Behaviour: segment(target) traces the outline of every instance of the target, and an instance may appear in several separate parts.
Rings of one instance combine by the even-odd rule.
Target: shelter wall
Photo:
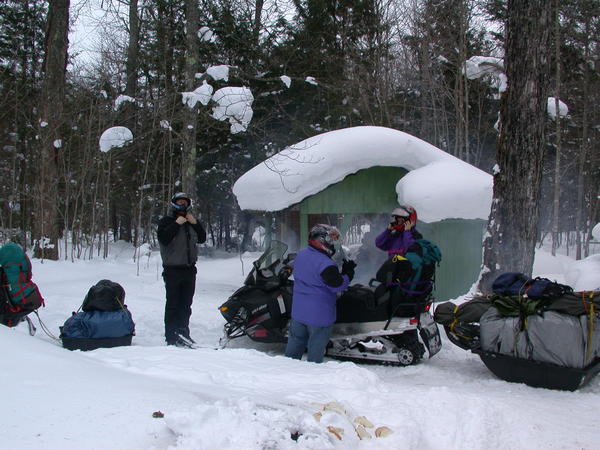
[[[277,231],[276,236],[290,245],[290,250],[295,251],[305,246],[310,228],[317,223],[327,223],[337,226],[344,236],[348,230],[356,231],[356,224],[362,222],[371,226],[371,232],[364,236],[363,243],[373,255],[372,260],[379,262],[378,251],[381,255],[381,259],[385,261],[385,254],[374,247],[374,237],[388,224],[390,212],[398,206],[395,187],[397,182],[408,172],[402,168],[377,166],[349,175],[343,180],[289,208],[276,214]],[[424,237],[436,243],[442,251],[443,259],[437,271],[435,296],[439,301],[454,298],[467,292],[479,275],[482,258],[482,238],[486,221],[479,220],[449,219],[429,224],[419,221],[417,227]]]

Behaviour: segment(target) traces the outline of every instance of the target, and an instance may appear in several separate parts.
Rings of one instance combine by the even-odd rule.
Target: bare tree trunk
[[[134,98],[135,98],[137,92],[138,74],[139,37],[140,29],[140,21],[138,11],[138,0],[130,0],[129,5],[129,32],[128,49],[126,67],[126,74],[127,78],[126,83],[126,94]]]
[[[464,69],[467,56],[467,34],[469,17],[466,3],[464,0],[457,3],[457,8],[460,9],[459,19],[460,17],[459,32],[460,30],[458,53],[458,59],[456,65],[456,69],[453,101],[455,112],[455,117],[454,132],[455,136],[454,143],[454,155],[463,160],[468,162],[468,102],[466,76]]]
[[[589,71],[585,70],[583,74],[582,98],[583,102],[582,109],[582,122],[581,127],[582,131],[581,142],[581,147],[579,152],[578,165],[577,192],[576,225],[576,260],[582,259],[582,237],[586,232],[585,222],[584,207],[585,179],[587,154],[588,154],[589,144],[588,134],[589,130],[588,110],[589,92]],[[584,61],[589,61],[589,55],[590,17],[586,16],[584,37],[585,35]]]
[[[62,124],[62,106],[65,89],[65,77],[67,61],[69,14],[70,0],[54,0],[49,2],[46,36],[44,67],[45,71],[40,110],[40,120],[41,152],[37,192],[39,196],[39,205],[35,213],[35,238],[37,242],[34,254],[37,258],[58,260],[58,216],[57,211],[58,203],[58,179],[57,154],[59,149],[54,147],[54,142],[60,138],[59,129]]]
[[[255,12],[253,28],[254,42],[258,48],[259,43],[259,39],[261,27],[261,23],[262,12],[264,4],[264,0],[255,0]]]
[[[556,112],[555,120],[556,130],[556,151],[555,162],[554,191],[553,206],[552,243],[551,254],[555,257],[557,248],[560,244],[560,240],[559,235],[560,231],[559,227],[560,207],[560,191],[561,149],[561,127],[560,104],[560,85],[561,81],[560,60],[560,25],[559,0],[555,0],[554,4],[555,10],[555,64],[556,68],[555,73],[556,79],[555,98],[554,100]]]
[[[140,19],[138,8],[138,0],[129,0],[128,20],[129,26],[126,67],[126,83],[125,94],[137,100],[138,88]],[[115,219],[113,226],[114,240],[121,239],[127,242],[132,242],[132,215],[136,205],[135,196],[131,196],[128,200],[129,204],[124,206],[122,202],[118,202],[112,205]],[[138,103],[137,102],[125,102],[122,108],[124,115],[124,124],[133,132],[134,136],[138,136]],[[139,144],[136,139],[130,151],[139,154]],[[114,196],[110,195],[106,200],[115,202]],[[135,178],[139,179],[138,164],[136,168]],[[119,167],[114,167],[118,174]]]
[[[478,287],[486,293],[499,273],[507,271],[517,271],[531,276],[533,265],[539,218],[539,205],[544,147],[548,86],[550,43],[551,7],[546,0],[508,0],[507,34],[505,59],[508,87],[501,101],[501,128],[497,145],[497,162],[499,169],[494,176],[494,192],[491,212],[484,241],[484,256],[482,274]]]
[[[196,175],[196,151],[197,119],[198,113],[196,108],[190,108],[187,106],[183,106],[183,127],[181,133],[183,142],[182,143],[182,184],[183,190],[193,196],[196,196],[196,185],[195,181]],[[196,0],[185,0],[186,27],[186,42],[185,77],[185,86],[187,91],[191,91],[195,89],[195,74],[197,73],[199,49],[197,32],[199,27],[199,12],[198,5]]]

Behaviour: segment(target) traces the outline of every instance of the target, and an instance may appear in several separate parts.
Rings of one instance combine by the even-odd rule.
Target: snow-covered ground
[[[217,349],[224,322],[217,308],[244,281],[240,257],[199,260],[197,288],[191,325],[192,335],[203,348],[192,350],[165,346],[163,339],[164,286],[160,274],[160,257],[155,253],[143,257],[138,267],[127,247],[113,249],[110,259],[72,262],[33,261],[35,279],[48,303],[39,316],[56,336],[60,325],[79,307],[89,287],[105,277],[124,285],[127,304],[133,315],[137,332],[132,346],[83,352],[64,350],[41,330],[32,338],[23,324],[15,329],[0,327],[3,355],[0,359],[0,381],[3,388],[0,448],[13,449],[251,449],[332,448],[355,449],[600,449],[597,420],[600,415],[600,376],[576,392],[553,391],[504,382],[491,374],[478,357],[455,346],[444,338],[441,353],[415,366],[400,368],[359,365],[331,360],[320,365],[284,358],[280,346],[263,347],[245,340],[231,343],[229,348]],[[562,281],[583,274],[598,283],[600,256],[573,269],[574,260],[564,257],[555,258],[538,251],[534,274]],[[359,440],[350,421],[364,415],[376,428],[385,426],[392,430],[391,436]],[[246,272],[257,254],[247,254],[242,258]],[[322,411],[320,422],[312,415],[332,401],[333,410]],[[342,441],[327,429],[329,425],[343,430]],[[157,410],[165,414],[163,418],[152,417]],[[334,410],[342,407],[346,410],[345,415]]]

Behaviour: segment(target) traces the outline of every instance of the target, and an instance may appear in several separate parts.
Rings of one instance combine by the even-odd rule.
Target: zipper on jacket
[[[185,226],[186,239],[186,243],[187,255],[188,265],[192,266],[191,256],[190,237],[190,233],[189,229],[190,225],[186,223]]]

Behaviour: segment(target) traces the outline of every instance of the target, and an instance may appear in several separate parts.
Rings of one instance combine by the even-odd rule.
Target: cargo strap
[[[590,292],[589,295],[590,301],[588,303],[585,298],[587,293],[584,290],[582,293],[582,301],[584,305],[584,309],[588,312],[587,316],[588,322],[588,329],[586,346],[585,359],[586,363],[590,361],[592,355],[593,345],[593,337],[595,329],[595,312],[595,303],[591,301],[594,297],[594,292]]]
[[[455,305],[452,312],[453,319],[451,324],[449,326],[450,331],[454,333],[455,333],[455,327],[458,322],[458,319],[456,315],[458,311],[458,305]]]
[[[455,305],[452,312],[453,317],[453,321],[451,323],[448,327],[450,331],[451,332],[456,336],[470,341],[474,340],[472,336],[467,336],[463,334],[458,332],[456,329],[456,325],[460,323],[456,315],[458,311],[459,307],[459,305]]]
[[[36,310],[32,312],[34,312],[38,319],[38,321],[40,325],[40,327],[45,334],[60,345],[62,346],[62,341],[51,333],[51,332],[44,322],[41,319],[39,315],[37,310]]]

